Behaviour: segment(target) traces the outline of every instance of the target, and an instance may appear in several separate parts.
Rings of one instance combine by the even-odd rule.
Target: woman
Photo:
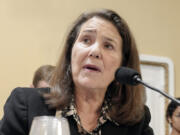
[[[139,65],[139,58],[135,42],[126,23],[118,14],[113,11],[104,9],[99,11],[84,13],[77,19],[69,33],[64,48],[63,53],[60,58],[51,82],[52,87],[49,93],[47,88],[39,90],[44,93],[43,98],[36,92],[38,90],[19,88],[13,91],[5,106],[5,113],[0,131],[6,135],[11,133],[21,135],[28,134],[33,117],[44,115],[56,115],[58,118],[62,116],[67,118],[69,122],[72,135],[84,134],[101,135],[107,135],[111,134],[116,135],[153,135],[153,130],[149,127],[150,115],[148,108],[144,106],[145,96],[143,87],[139,86],[133,87],[117,83],[114,77],[115,72],[119,67],[124,66],[132,68],[140,72]],[[13,118],[8,117],[8,110],[11,110]],[[17,103],[21,103],[21,107],[17,108],[16,105],[10,106]],[[16,119],[16,124],[13,124],[12,118]],[[10,127],[14,129],[10,131],[6,131]],[[18,113],[21,112],[21,115],[13,116]]]
[[[172,101],[171,101],[167,108],[166,114],[166,118],[171,127],[172,128],[171,133],[170,135],[180,135],[180,106],[176,103]],[[176,98],[179,100],[180,100],[180,98]]]

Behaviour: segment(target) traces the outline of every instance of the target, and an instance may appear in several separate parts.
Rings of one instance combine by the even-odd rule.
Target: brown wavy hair
[[[121,66],[129,67],[134,69],[140,72],[140,66],[139,57],[135,41],[132,35],[126,22],[115,12],[111,10],[105,9],[91,12],[86,12],[80,15],[73,25],[67,36],[64,48],[60,58],[57,64],[56,69],[52,78],[51,83],[52,88],[50,94],[45,95],[46,100],[49,105],[57,109],[62,109],[67,106],[68,106],[71,100],[72,96],[74,92],[74,85],[71,72],[71,54],[72,48],[77,38],[82,25],[87,21],[93,17],[99,17],[108,21],[112,23],[117,29],[123,41],[122,55],[123,54]],[[109,113],[110,117],[116,121],[120,124],[126,124],[128,125],[137,123],[143,117],[144,111],[144,107],[145,97],[144,88],[140,86],[133,86],[123,85],[119,83],[114,80],[109,86],[107,90],[106,95],[110,95],[111,99],[112,106],[108,113]]]

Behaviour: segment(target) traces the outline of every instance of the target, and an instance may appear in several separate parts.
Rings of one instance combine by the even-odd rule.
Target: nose
[[[99,55],[90,54],[91,57],[99,58]]]
[[[102,57],[101,50],[99,43],[96,43],[92,45],[90,49],[91,49],[89,53],[89,56],[92,57],[97,58],[95,59],[100,59]]]

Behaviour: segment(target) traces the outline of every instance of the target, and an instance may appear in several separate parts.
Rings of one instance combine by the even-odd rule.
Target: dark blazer
[[[0,126],[0,135],[28,135],[31,125],[32,121],[35,116],[41,116],[45,115],[50,116],[54,116],[56,111],[55,109],[49,109],[40,93],[45,91],[47,92],[50,90],[47,88],[38,89],[28,88],[17,88],[12,91],[12,92],[9,98],[8,98],[4,107],[4,115],[1,121]],[[117,126],[113,123],[109,121],[102,125],[102,135],[153,135],[153,131],[149,126],[150,118],[150,114],[149,110],[146,106],[145,109],[145,114],[141,121],[133,126],[127,126],[125,125]],[[70,125],[71,135],[79,135],[77,131],[77,126],[75,120],[74,120],[71,115],[68,119]]]

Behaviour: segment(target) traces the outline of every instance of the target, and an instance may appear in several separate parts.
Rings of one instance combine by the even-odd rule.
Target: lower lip
[[[89,72],[97,72],[95,73],[101,72],[97,70],[93,70],[86,68],[83,69]]]

